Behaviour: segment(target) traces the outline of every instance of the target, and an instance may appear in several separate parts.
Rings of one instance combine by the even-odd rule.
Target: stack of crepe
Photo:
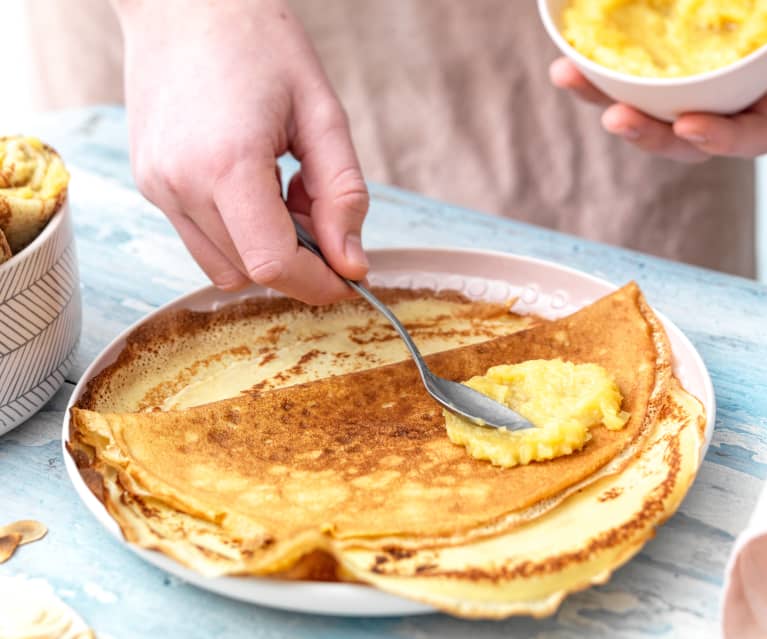
[[[118,523],[128,542],[161,552],[206,575],[269,575],[275,578],[330,578],[356,581],[423,602],[458,616],[496,618],[517,614],[550,615],[567,594],[604,581],[636,552],[680,503],[697,470],[705,419],[702,407],[673,377],[666,333],[634,284],[630,285],[561,320],[547,321],[511,315],[501,306],[471,302],[456,295],[392,292],[389,298],[427,352],[429,366],[440,375],[459,381],[482,374],[493,365],[554,358],[601,365],[615,378],[631,418],[621,431],[596,426],[583,450],[555,459],[505,469],[473,458],[447,439],[442,411],[425,392],[395,335],[357,301],[322,309],[296,309],[288,301],[250,302],[207,314],[184,312],[161,317],[133,334],[117,362],[94,379],[72,413],[69,448],[85,481]],[[227,392],[229,398],[202,404]]]

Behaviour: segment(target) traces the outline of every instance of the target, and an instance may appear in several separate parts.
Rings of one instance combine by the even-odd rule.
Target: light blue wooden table
[[[455,638],[682,637],[717,637],[723,569],[735,536],[745,527],[767,473],[767,288],[756,283],[585,241],[541,229],[456,208],[390,188],[372,186],[372,208],[363,235],[365,246],[455,246],[493,249],[553,260],[619,283],[636,278],[653,304],[681,327],[703,355],[714,382],[719,410],[712,444],[695,483],[680,510],[632,562],[618,571],[608,584],[570,597],[555,616],[547,620],[513,619],[501,622],[468,622],[441,615],[385,619],[348,619],[287,613],[235,602],[191,587],[144,563],[108,534],[79,501],[63,468],[60,434],[64,405],[86,366],[119,331],[159,305],[207,282],[163,217],[137,194],[130,178],[125,119],[121,109],[103,108],[32,118],[23,124],[24,132],[40,136],[60,150],[72,170],[71,202],[74,212],[84,304],[84,323],[79,357],[66,385],[38,415],[0,439],[0,523],[33,517],[47,523],[51,533],[42,541],[21,548],[0,573],[43,577],[105,638],[284,638],[345,637]]]

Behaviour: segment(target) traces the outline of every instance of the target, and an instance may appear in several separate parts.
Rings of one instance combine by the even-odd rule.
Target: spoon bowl
[[[366,287],[361,283],[341,277],[347,284],[387,318],[405,343],[412,356],[426,390],[438,403],[448,410],[480,426],[498,428],[514,431],[536,427],[521,415],[508,407],[462,384],[441,377],[433,373],[428,367],[412,337],[390,308],[379,299]],[[299,244],[317,256],[330,266],[319,247],[309,233],[294,220],[294,223]]]

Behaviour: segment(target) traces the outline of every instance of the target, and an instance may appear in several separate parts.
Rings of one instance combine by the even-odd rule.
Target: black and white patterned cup
[[[66,200],[63,205],[33,242],[0,267],[0,435],[19,425],[42,407],[61,386],[72,365],[81,330],[81,303],[78,272],[70,209]]]

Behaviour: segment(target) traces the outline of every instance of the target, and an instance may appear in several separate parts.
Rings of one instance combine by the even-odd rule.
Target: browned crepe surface
[[[698,470],[705,434],[706,415],[701,403],[687,392],[672,378],[664,403],[642,447],[621,472],[606,476],[569,496],[554,508],[534,520],[495,535],[452,545],[430,546],[404,551],[400,548],[364,548],[347,543],[336,556],[341,564],[338,573],[347,578],[345,570],[358,579],[389,592],[431,604],[449,613],[465,617],[501,618],[521,614],[539,617],[553,614],[566,595],[592,585],[605,583],[613,572],[640,550],[645,542],[654,536],[656,528],[672,515],[682,501]]]
[[[362,299],[348,300],[326,307],[310,307],[288,298],[252,298],[212,311],[171,311],[149,319],[127,337],[126,343],[116,361],[90,380],[77,406],[101,412],[125,412],[179,409],[232,397],[247,390],[264,391],[388,364],[410,358],[400,338],[385,318]],[[394,310],[425,354],[448,349],[512,333],[544,320],[509,312],[510,301],[499,303],[470,300],[454,291],[441,291],[375,288],[376,294]]]
[[[429,356],[430,366],[439,374],[458,381],[483,372],[492,365],[555,357],[600,364],[615,376],[631,418],[622,431],[593,428],[591,441],[579,453],[545,462],[504,470],[471,458],[446,438],[440,409],[423,390],[412,362],[406,362],[176,412],[102,415],[73,408],[74,445],[100,446],[95,432],[110,432],[117,446],[111,459],[136,485],[173,506],[219,524],[235,535],[278,541],[326,532],[338,538],[404,535],[427,537],[453,534],[531,506],[586,479],[645,433],[661,404],[670,373],[669,349],[662,329],[633,284],[566,318],[505,337]]]

